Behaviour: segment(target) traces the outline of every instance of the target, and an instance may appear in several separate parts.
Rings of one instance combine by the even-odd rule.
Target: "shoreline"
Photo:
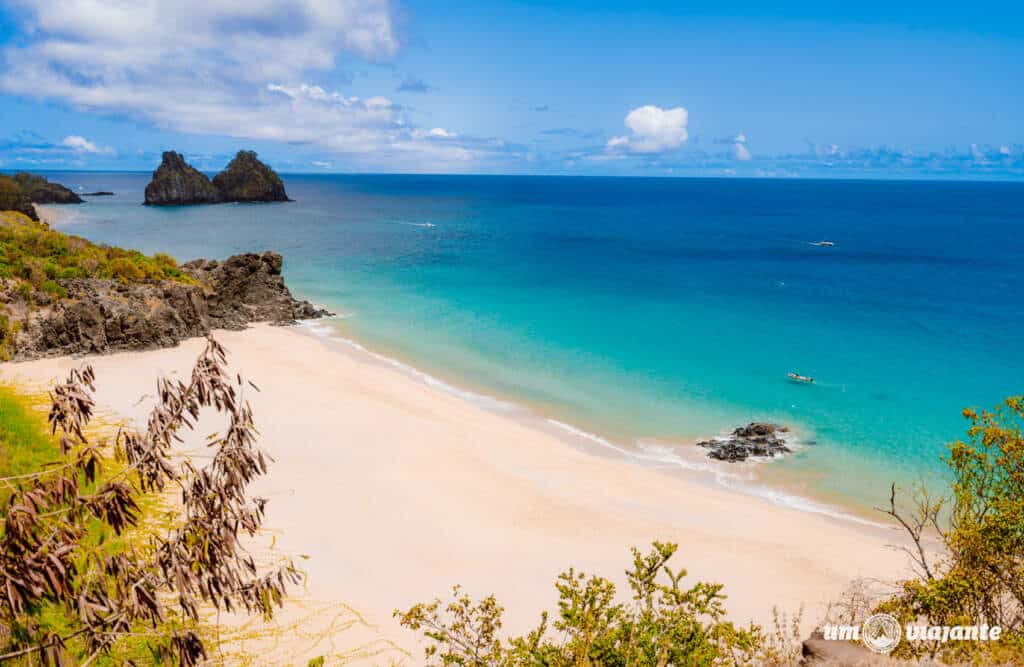
[[[789,613],[806,604],[805,622],[812,626],[853,577],[896,579],[907,573],[905,557],[885,545],[902,539],[898,532],[815,514],[609,456],[595,456],[560,438],[479,406],[371,360],[344,353],[309,332],[260,324],[245,331],[217,331],[235,368],[263,390],[250,398],[263,446],[276,461],[253,492],[270,498],[266,525],[278,552],[310,557],[297,563],[309,573],[308,590],[299,598],[348,604],[365,618],[364,638],[391,642],[418,657],[414,635],[397,627],[390,612],[443,594],[458,582],[473,596],[494,594],[506,608],[506,631],[522,633],[535,624],[537,612],[554,606],[556,575],[570,566],[611,577],[620,587],[630,548],[659,540],[681,543],[677,565],[688,568],[690,580],[723,582],[731,619],[769,623],[772,606]],[[97,403],[137,423],[145,417],[157,375],[188,372],[203,341],[191,339],[174,348],[82,358],[54,358],[3,365],[3,379],[38,387],[87,361],[97,370]],[[217,430],[202,424],[199,433]]]
[[[341,325],[342,318],[304,322],[300,330],[339,346],[341,351],[363,355],[434,387],[499,414],[508,415],[533,428],[544,431],[594,455],[620,457],[640,466],[668,468],[691,481],[713,485],[739,494],[766,499],[778,505],[843,520],[878,527],[887,525],[877,520],[868,506],[854,501],[784,484],[778,479],[766,479],[757,473],[762,466],[782,463],[785,458],[799,455],[799,450],[807,445],[796,442],[795,451],[779,460],[757,459],[742,463],[724,463],[711,460],[693,446],[700,439],[722,435],[707,433],[697,438],[665,440],[640,439],[624,444],[617,438],[590,428],[566,421],[560,416],[544,410],[543,406],[490,394],[478,388],[468,389],[463,386],[464,378],[441,377],[418,368],[415,362],[373,350],[372,342],[359,340]],[[73,223],[82,213],[71,208],[78,205],[37,205],[36,209],[41,220],[54,227]],[[345,310],[340,305],[335,310]]]
[[[619,443],[616,438],[564,421],[557,416],[544,411],[538,406],[460,386],[457,379],[439,377],[420,369],[412,362],[373,350],[371,343],[358,340],[339,324],[339,317],[300,322],[296,330],[326,343],[341,353],[355,355],[396,370],[404,375],[489,411],[515,420],[532,429],[539,430],[591,455],[616,459],[646,468],[659,469],[693,483],[708,485],[745,496],[766,500],[776,505],[876,528],[889,528],[889,524],[876,520],[863,506],[795,491],[785,485],[763,479],[757,473],[762,466],[780,463],[787,457],[797,455],[806,444],[794,441],[793,452],[777,459],[751,457],[746,463],[728,463],[711,460],[696,444],[699,440],[724,434],[710,434],[697,438],[667,441],[637,440],[632,446]]]

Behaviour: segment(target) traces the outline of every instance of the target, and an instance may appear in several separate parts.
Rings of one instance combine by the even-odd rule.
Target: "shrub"
[[[125,283],[168,280],[188,283],[195,282],[182,272],[173,258],[163,253],[148,257],[139,252],[116,247],[97,245],[79,237],[67,235],[51,229],[45,223],[35,222],[17,212],[7,211],[0,214],[0,276],[20,279],[40,288],[46,280],[56,281],[91,277],[115,279]],[[46,289],[56,296],[63,296],[61,291]]]
[[[896,654],[911,658],[923,655],[973,663],[1024,664],[1024,431],[1024,396],[1011,397],[993,411],[963,410],[969,424],[967,441],[955,441],[944,458],[951,475],[951,488],[948,496],[935,498],[922,488],[917,489],[910,512],[897,508],[895,485],[886,512],[902,525],[912,541],[909,550],[919,575],[901,583],[899,593],[880,604],[878,610],[894,614],[903,622],[922,622],[927,625],[979,625],[1000,626],[1003,634],[998,642],[902,642]],[[935,536],[943,549],[937,558],[929,555],[928,540]]]
[[[422,632],[429,642],[424,655],[434,664],[572,667],[578,665],[634,665],[638,667],[667,665],[776,664],[780,658],[759,626],[739,628],[724,620],[722,585],[700,582],[687,589],[681,586],[686,570],[675,571],[667,565],[678,545],[655,542],[647,555],[633,548],[633,569],[626,571],[633,600],[629,603],[616,602],[616,586],[607,579],[570,569],[559,576],[555,586],[559,595],[558,616],[552,623],[545,611],[537,628],[527,635],[503,642],[499,636],[503,609],[492,596],[475,603],[456,586],[448,603],[437,600],[394,613],[404,627]]]
[[[40,285],[40,289],[56,298],[62,298],[67,296],[67,293],[65,289],[53,280],[46,280]]]
[[[145,272],[129,260],[125,258],[121,257],[111,261],[108,265],[105,272],[111,277],[125,283],[132,283],[141,281],[145,277]]]

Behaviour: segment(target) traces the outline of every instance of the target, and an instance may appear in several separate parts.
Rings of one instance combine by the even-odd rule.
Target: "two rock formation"
[[[276,252],[238,254],[224,261],[196,260],[182,266],[183,271],[197,280],[196,284],[170,282],[125,284],[116,280],[96,279],[75,279],[59,281],[69,297],[41,303],[46,300],[44,293],[38,293],[34,308],[16,318],[23,324],[16,333],[13,358],[18,360],[72,354],[86,354],[168,347],[190,337],[205,335],[213,328],[240,329],[253,322],[291,323],[298,319],[318,318],[328,313],[307,302],[294,299],[281,276],[282,258]],[[12,281],[0,281],[0,303],[17,304],[16,286]]]
[[[145,189],[145,205],[168,206],[233,202],[260,202],[289,201],[282,181],[275,172],[259,160],[254,151],[240,151],[224,170],[211,180],[204,174],[187,163],[181,154],[173,151],[163,152],[162,164],[154,171],[152,180]]]

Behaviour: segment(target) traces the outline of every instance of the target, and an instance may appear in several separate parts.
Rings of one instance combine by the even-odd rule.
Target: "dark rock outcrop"
[[[223,201],[232,202],[262,202],[289,201],[282,181],[274,171],[258,159],[256,152],[241,150],[224,170],[213,178],[213,184]]]
[[[205,175],[186,163],[180,154],[172,151],[164,152],[162,162],[155,172],[145,191],[145,205],[178,205],[207,204],[227,202],[262,202],[289,201],[282,180],[274,171],[258,159],[255,151],[239,151],[226,168],[211,180]]]
[[[115,280],[77,279],[60,282],[69,295],[26,314],[21,330],[16,334],[13,358],[17,360],[69,354],[88,354],[172,346],[186,338],[208,333],[205,298],[202,286],[177,283],[125,285]],[[43,294],[37,303],[48,301]]]
[[[33,204],[79,204],[85,202],[75,192],[60,184],[51,182],[44,177],[21,172],[15,175],[14,179]]]
[[[730,462],[744,461],[751,456],[760,457],[771,457],[792,452],[787,445],[784,434],[788,432],[787,427],[764,422],[753,422],[744,427],[738,427],[729,436],[698,442],[699,446],[709,449],[708,456],[714,459]]]
[[[8,304],[8,315],[22,324],[16,335],[13,358],[17,360],[72,354],[90,354],[174,346],[183,339],[204,335],[216,328],[242,329],[251,322],[266,321],[284,324],[300,319],[316,318],[330,314],[292,296],[281,277],[281,255],[272,252],[234,256],[222,262],[195,260],[182,268],[198,281],[196,285],[169,281],[126,285],[118,281],[101,279],[78,279],[57,281],[67,292],[67,298],[53,299],[39,290],[33,297],[35,309],[19,304],[15,281],[0,281],[0,302]]]
[[[186,162],[181,154],[173,151],[163,152],[161,165],[154,171],[152,179],[145,189],[145,204],[156,206],[172,206],[193,204],[216,203],[221,201],[221,197],[207,176],[197,170]]]
[[[182,270],[211,288],[206,300],[210,325],[215,328],[239,328],[252,321],[288,322],[324,316],[327,312],[318,309],[308,302],[295,300],[286,286],[281,274],[282,256],[272,251],[261,254],[250,253],[233,256],[221,262],[213,260],[195,260],[184,265]]]
[[[825,639],[819,630],[802,643],[802,658],[803,664],[809,666],[820,665],[824,667],[841,665],[845,667],[856,667],[860,665],[870,667],[889,662],[889,658],[875,653],[860,644],[847,641],[829,640]]]
[[[97,191],[95,192],[81,193],[81,197],[87,197],[108,196],[112,196],[116,193],[109,191]]]

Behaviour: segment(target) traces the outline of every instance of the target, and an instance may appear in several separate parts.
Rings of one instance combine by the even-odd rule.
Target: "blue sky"
[[[445,2],[366,0],[181,0],[177,2],[78,0],[0,0],[0,169],[153,169],[162,150],[178,149],[201,168],[218,169],[238,147],[252,147],[281,171],[504,173],[647,175],[1024,178],[1024,9],[1010,3],[798,2],[766,9],[762,3],[680,2]]]

